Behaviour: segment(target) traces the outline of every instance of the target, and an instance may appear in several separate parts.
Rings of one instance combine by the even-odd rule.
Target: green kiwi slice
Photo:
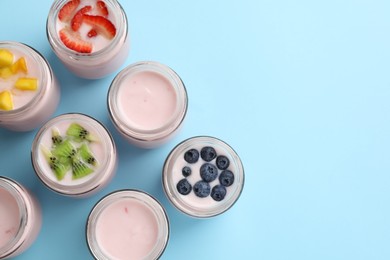
[[[54,146],[58,145],[58,144],[62,143],[63,139],[63,138],[60,134],[59,130],[58,129],[54,127],[53,129],[52,127],[52,135],[51,139]]]
[[[85,163],[83,161],[76,157],[74,157],[72,161],[72,178],[74,179],[78,179],[86,176],[92,173],[93,171],[93,169],[91,168]]]
[[[77,123],[72,123],[67,130],[66,134],[71,137],[73,137],[75,141],[80,142],[81,142],[84,140],[92,141],[96,141],[98,140],[96,136],[92,135],[89,131],[84,128],[84,127]]]
[[[95,166],[97,165],[97,161],[92,153],[89,148],[88,145],[84,144],[82,144],[78,149],[77,154],[81,157],[83,161],[87,162],[87,163],[92,165]]]
[[[50,150],[43,146],[41,146],[41,150],[44,155],[47,162],[54,173],[57,179],[58,180],[62,180],[67,172],[70,170],[70,165],[68,162],[64,162],[59,158],[53,154],[52,153]]]
[[[76,154],[76,150],[72,143],[67,139],[66,139],[60,143],[56,145],[52,151],[53,154],[58,157],[63,159],[64,161],[72,159],[75,155]]]

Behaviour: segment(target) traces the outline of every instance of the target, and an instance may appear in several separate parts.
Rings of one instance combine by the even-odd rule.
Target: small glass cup
[[[8,92],[11,97],[14,107],[10,110],[4,110],[0,109],[0,127],[15,131],[30,131],[36,128],[45,122],[55,111],[58,105],[60,98],[60,92],[58,83],[48,62],[40,53],[31,47],[23,43],[8,41],[0,41],[0,49],[10,51],[14,56],[13,64],[9,67],[5,67],[0,68],[0,93]],[[37,81],[35,90],[21,90],[16,87],[16,82],[22,78],[29,78]],[[19,67],[12,67],[18,63],[21,58],[25,59],[25,64],[21,63]],[[12,75],[11,74],[5,75],[7,69],[10,73],[11,70],[17,71]]]
[[[113,138],[103,124],[91,117],[83,114],[75,113],[71,113],[58,116],[52,119],[42,126],[36,135],[33,142],[31,153],[32,163],[35,171],[40,180],[50,189],[60,194],[73,197],[85,197],[94,194],[108,184],[115,174],[117,166],[117,153],[115,144]]]
[[[151,61],[144,61],[130,65],[117,74],[112,82],[108,94],[108,109],[110,117],[115,127],[128,142],[136,146],[143,148],[154,148],[168,141],[180,128],[185,118],[188,105],[187,91],[181,78],[169,67],[160,63]]]
[[[61,39],[59,32],[65,25],[60,22],[58,16],[62,7],[71,0],[55,0],[51,7],[48,15],[46,27],[48,40],[53,51],[66,67],[73,73],[81,78],[94,79],[102,78],[116,71],[126,60],[129,52],[130,42],[128,32],[128,23],[126,14],[119,2],[115,0],[103,0],[109,12],[107,18],[116,27],[116,35],[108,42],[105,41],[108,40],[99,34],[104,35],[98,31],[96,37],[83,36],[84,40],[92,44],[93,48],[90,53],[82,53],[66,47]],[[86,1],[82,0],[79,6],[73,13],[80,9],[86,5],[91,5],[91,15],[95,16],[97,9],[92,1]],[[103,40],[105,42],[103,47],[99,46]],[[70,35],[74,34],[79,32],[70,31]],[[84,31],[82,35],[86,35],[90,32]],[[65,26],[70,28],[70,24]],[[80,37],[81,34],[75,37]],[[84,30],[82,27],[80,31]]]
[[[5,259],[14,257],[22,253],[30,247],[37,237],[41,227],[42,217],[40,205],[34,196],[25,188],[17,182],[6,177],[0,176],[0,210],[1,214],[0,237],[0,259]]]
[[[169,239],[169,223],[167,215],[163,207],[157,200],[147,193],[141,191],[128,189],[114,192],[104,197],[94,206],[89,215],[86,225],[86,236],[89,249],[94,258],[99,260],[108,259],[158,259],[164,252]]]
[[[163,188],[166,195],[172,204],[180,211],[190,216],[200,218],[206,218],[218,215],[228,210],[233,206],[240,196],[244,185],[244,169],[241,160],[235,151],[228,144],[217,138],[208,136],[197,136],[185,140],[177,145],[166,158],[162,173]]]

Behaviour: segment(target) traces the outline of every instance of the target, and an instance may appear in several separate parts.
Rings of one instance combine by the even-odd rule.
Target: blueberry
[[[210,193],[210,188],[211,190],[209,183],[208,183],[204,181],[199,181],[194,185],[193,189],[196,196],[203,198],[207,197]]]
[[[221,155],[217,157],[216,162],[217,167],[221,170],[225,170],[229,167],[230,163],[229,159],[225,156],[223,155]]]
[[[196,163],[197,162],[199,158],[199,154],[198,150],[194,149],[191,149],[187,151],[184,155],[184,157],[185,161],[192,164],[192,163]]]
[[[201,158],[207,162],[209,162],[216,158],[217,154],[214,148],[209,146],[208,146],[201,148]]]
[[[219,180],[220,184],[226,187],[227,187],[233,184],[234,180],[234,173],[229,170],[225,170],[223,171],[222,171],[219,177]]]
[[[206,182],[211,182],[215,180],[218,176],[218,171],[217,167],[213,164],[209,163],[204,163],[200,168],[200,175],[203,181],[204,180]]]
[[[182,170],[182,174],[185,178],[186,177],[190,176],[192,171],[190,167],[186,166],[185,167],[184,166]]]
[[[176,186],[177,189],[180,194],[185,195],[189,194],[191,192],[192,188],[191,184],[186,180],[188,179],[183,179],[179,181]]]
[[[211,193],[211,197],[216,201],[220,201],[224,199],[226,195],[226,188],[224,186],[220,185],[217,185],[213,187]]]

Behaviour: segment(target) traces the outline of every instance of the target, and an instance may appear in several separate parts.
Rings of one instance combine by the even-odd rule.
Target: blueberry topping
[[[200,175],[203,181],[204,180],[206,182],[211,182],[215,180],[218,176],[218,171],[217,167],[213,164],[209,163],[204,163],[200,168]]]
[[[201,148],[201,158],[207,162],[209,162],[216,158],[217,154],[214,148],[209,146],[208,146]]]
[[[229,159],[225,156],[223,155],[221,155],[217,157],[216,162],[217,167],[221,170],[225,170],[229,167],[230,163]]]
[[[191,192],[192,188],[191,184],[186,180],[188,179],[183,179],[179,181],[176,186],[177,189],[180,194],[185,195],[189,194]]]
[[[183,167],[182,171],[182,175],[185,177],[187,177],[191,175],[192,171],[190,167],[186,166],[184,167]]]
[[[196,196],[203,198],[207,197],[210,193],[211,188],[210,187],[209,183],[208,183],[204,181],[199,181],[194,185],[193,189]]]
[[[184,157],[185,161],[192,164],[192,163],[196,163],[197,162],[199,158],[199,154],[198,150],[194,149],[191,149],[187,151],[184,155]]]
[[[217,185],[213,187],[211,193],[211,197],[216,201],[220,201],[224,199],[226,195],[226,188],[224,186],[220,185]]]
[[[234,174],[229,170],[225,170],[223,171],[222,171],[219,177],[219,180],[220,184],[226,187],[227,187],[233,184],[234,180]]]

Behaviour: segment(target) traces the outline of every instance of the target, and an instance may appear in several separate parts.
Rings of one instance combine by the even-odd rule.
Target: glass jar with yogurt
[[[128,31],[128,24],[126,14],[119,2],[115,0],[56,0],[52,5],[48,15],[46,27],[48,40],[53,51],[67,68],[76,75],[83,78],[92,79],[102,78],[116,71],[125,61],[128,55],[130,45]]]

